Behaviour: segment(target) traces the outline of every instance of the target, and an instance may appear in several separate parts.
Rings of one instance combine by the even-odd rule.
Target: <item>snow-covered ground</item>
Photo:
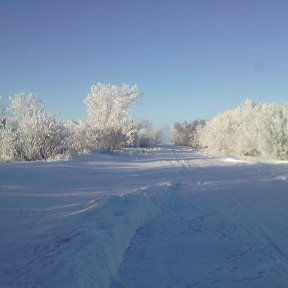
[[[221,157],[210,157],[189,149],[170,146],[164,146],[159,149],[129,153],[85,155],[69,161],[0,164],[0,288],[25,287],[65,288],[70,287],[158,287],[258,287],[265,288],[288,287],[288,163],[251,162]]]

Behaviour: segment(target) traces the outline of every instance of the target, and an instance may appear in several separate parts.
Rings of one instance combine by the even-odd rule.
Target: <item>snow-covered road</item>
[[[241,187],[233,186],[225,187],[215,186],[211,189],[203,189],[200,183],[198,189],[187,183],[187,178],[185,185],[179,185],[179,190],[157,217],[148,222],[138,231],[126,252],[118,274],[113,287],[201,287],[205,288],[242,287],[268,287],[287,287],[288,257],[288,250],[287,243],[288,237],[287,204],[287,183],[275,186],[275,183],[247,183]],[[232,177],[227,170],[226,175]]]
[[[288,287],[288,208],[288,163],[243,162],[223,157],[210,157],[189,149],[165,146],[160,149],[143,153],[119,153],[115,155],[98,154],[83,156],[71,161],[0,164],[0,287],[76,287],[161,287],[270,287]]]

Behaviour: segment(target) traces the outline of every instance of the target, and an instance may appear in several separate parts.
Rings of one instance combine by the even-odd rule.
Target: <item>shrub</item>
[[[67,142],[69,131],[65,127],[62,121],[58,120],[57,115],[51,116],[41,107],[40,101],[36,94],[28,93],[30,94],[20,93],[10,98],[10,104],[6,109],[7,113],[4,119],[2,117],[0,128],[0,160],[28,160],[26,161],[53,159],[56,155],[64,153],[67,149]]]
[[[238,156],[251,156],[269,159],[288,159],[288,105],[275,103],[257,103],[250,100],[246,100],[238,107],[220,114],[207,123],[200,134],[200,145],[207,147],[208,152],[217,153],[231,154]]]

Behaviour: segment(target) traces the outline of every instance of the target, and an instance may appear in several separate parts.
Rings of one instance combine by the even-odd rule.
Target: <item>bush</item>
[[[247,99],[242,105],[236,108],[220,114],[211,120],[202,130],[200,134],[200,143],[203,147],[207,147],[207,151],[214,153],[221,153],[239,156],[251,156],[269,159],[288,159],[288,105],[275,103],[257,103]]]
[[[9,160],[28,160],[26,161],[53,159],[59,154],[63,154],[67,149],[67,140],[70,132],[65,127],[63,123],[55,116],[50,115],[41,107],[39,98],[34,94],[19,93],[10,98],[10,104],[6,109],[7,112],[5,118],[2,118],[0,128],[0,160],[8,161]]]
[[[64,126],[62,122],[58,120],[56,116],[52,116],[48,115],[45,111],[35,113],[33,116],[27,116],[22,119],[18,124],[15,134],[14,146],[15,156],[21,160],[25,160],[29,161],[36,160],[41,160],[54,159],[57,155],[65,153],[67,150],[67,140],[69,132]]]

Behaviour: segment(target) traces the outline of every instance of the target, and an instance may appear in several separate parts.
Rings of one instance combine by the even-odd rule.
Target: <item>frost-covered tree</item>
[[[91,138],[93,139],[92,133],[93,133],[92,129],[91,128],[93,127],[88,127],[88,122],[86,121],[80,120],[78,121],[68,121],[64,124],[66,128],[70,131],[69,136],[69,145],[70,149],[80,152],[82,152],[89,148],[91,142],[92,142]]]
[[[10,104],[8,108],[12,113],[12,115],[20,121],[26,117],[30,117],[38,113],[43,110],[41,101],[37,94],[33,93],[28,93],[20,92],[22,93],[17,93],[15,96],[9,97],[10,101]]]
[[[4,129],[6,125],[7,120],[6,117],[6,108],[1,102],[1,96],[0,98],[0,138],[1,140],[1,136],[2,132]]]
[[[0,161],[7,161],[12,159],[14,154],[14,150],[13,148],[14,146],[15,134],[10,123],[8,122],[7,118],[3,118],[1,119],[0,128]]]
[[[6,112],[6,108],[2,103],[2,98],[0,95],[0,119],[3,119],[5,116]]]
[[[99,83],[91,87],[90,93],[84,101],[87,107],[88,117],[89,115],[87,127],[91,129],[93,136],[94,137],[89,139],[92,140],[91,145],[98,148],[115,149],[128,145],[132,145],[133,142],[134,130],[133,122],[129,114],[129,110],[138,100],[140,96],[137,86],[131,86],[124,84],[120,87],[113,85]]]
[[[160,144],[162,139],[162,134],[160,129],[153,128],[152,122],[147,118],[143,118],[136,121],[135,121],[134,125],[135,131],[134,138],[134,142],[133,146],[136,147],[152,147],[156,146]]]
[[[213,153],[222,153],[240,156],[252,156],[270,159],[288,159],[288,104],[270,103],[257,103],[250,100],[245,100],[242,105],[234,109],[226,111],[213,118],[203,129],[200,134],[200,143],[203,147],[207,147],[207,150]]]
[[[5,160],[29,160],[27,161],[38,160],[53,159],[58,155],[63,153],[67,148],[67,141],[69,133],[69,130],[65,128],[63,122],[58,119],[56,115],[49,115],[42,107],[38,96],[32,93],[27,94],[23,93],[20,93],[10,98],[10,105],[6,108],[9,113],[1,127],[0,144],[0,159]]]
[[[172,138],[173,143],[177,145],[188,146],[195,147],[193,148],[198,148],[199,146],[199,130],[203,128],[205,125],[205,120],[195,120],[191,122],[184,121],[183,123],[175,122],[173,125],[171,130]]]
[[[13,145],[14,135],[12,127],[8,118],[8,116],[7,107],[5,106],[0,102],[0,161],[2,160],[6,161],[11,159],[13,155]],[[0,100],[1,102],[1,97]]]
[[[69,133],[68,129],[66,129],[62,121],[59,120],[56,115],[51,116],[45,111],[41,111],[29,116],[24,117],[19,123],[17,130],[14,146],[16,157],[22,159],[30,161],[33,160],[39,160],[54,159],[58,155],[62,154],[67,151],[67,140]]]

